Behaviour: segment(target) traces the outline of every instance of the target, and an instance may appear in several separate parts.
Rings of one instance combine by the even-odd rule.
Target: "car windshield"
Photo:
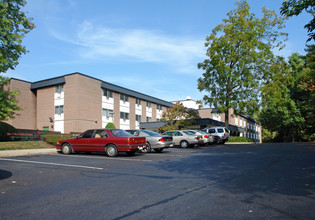
[[[123,130],[119,129],[110,129],[111,134],[118,137],[133,136],[133,135]]]
[[[157,133],[149,130],[143,130],[143,132],[149,134],[151,136],[159,136],[161,135]]]

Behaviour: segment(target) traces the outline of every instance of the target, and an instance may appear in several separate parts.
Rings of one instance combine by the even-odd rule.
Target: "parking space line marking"
[[[121,158],[117,157],[113,158],[109,157],[103,157],[103,159],[116,160],[132,161],[141,162],[152,162],[152,160],[144,159],[135,159],[129,158],[131,159],[125,158]],[[56,156],[71,157],[79,158],[77,157],[84,158],[90,158],[97,159],[98,157],[89,156],[73,155],[54,155]],[[99,158],[101,158],[100,156]]]
[[[36,161],[20,160],[14,159],[0,158],[0,160],[11,161],[16,162],[29,163],[42,164],[47,165],[62,166],[73,167],[80,168],[93,169],[98,170],[102,170],[105,168],[97,167],[85,166],[77,165],[63,164],[57,163],[41,162]]]

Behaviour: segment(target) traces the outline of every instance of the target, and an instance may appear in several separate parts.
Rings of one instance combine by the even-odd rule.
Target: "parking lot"
[[[102,154],[87,154],[83,153],[71,155],[55,154],[4,158],[0,158],[0,211],[1,219],[103,219],[240,219],[253,218],[264,219],[268,218],[293,219],[314,219],[315,193],[315,144],[265,144],[261,145],[214,145],[210,146],[184,149],[180,148],[171,148],[159,153],[153,153],[148,154],[138,153],[133,156],[127,156],[122,153],[113,159]]]

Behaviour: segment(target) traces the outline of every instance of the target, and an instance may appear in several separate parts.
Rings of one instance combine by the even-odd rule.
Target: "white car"
[[[224,127],[209,127],[201,130],[204,131],[210,134],[214,137],[215,137],[215,142],[219,144],[221,143],[223,144],[228,140],[230,139],[230,134],[229,130]]]
[[[173,130],[175,131],[168,131],[163,133],[163,135],[167,135],[173,137],[173,140],[175,144],[181,146],[182,148],[186,148],[190,146],[194,146],[199,144],[203,144],[203,141],[200,136],[192,134],[191,132],[187,131]]]
[[[196,135],[200,136],[204,143],[205,144],[211,144],[215,141],[214,140],[210,134],[206,132],[197,130],[185,130],[188,131]]]
[[[151,148],[152,149],[156,152],[161,152],[164,150],[162,149],[168,148],[174,146],[173,138],[166,135],[161,135],[155,132],[148,130],[144,130],[135,129],[131,130],[126,130],[126,131],[135,136],[145,137],[147,142],[147,145],[148,147],[142,150],[142,152],[147,153],[151,152]]]

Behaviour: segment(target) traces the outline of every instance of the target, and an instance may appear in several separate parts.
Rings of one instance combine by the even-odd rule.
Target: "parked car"
[[[214,140],[210,134],[206,132],[198,130],[186,130],[190,132],[191,132],[196,135],[200,136],[203,141],[203,144],[211,144],[215,141]]]
[[[162,135],[152,131],[148,130],[141,130],[136,129],[132,130],[125,130],[135,136],[144,137],[145,137],[147,142],[147,148],[143,149],[142,152],[147,153],[151,151],[152,148],[155,152],[161,152],[164,150],[162,149],[168,148],[174,146],[173,138],[169,136],[165,135]]]
[[[146,148],[146,137],[136,137],[125,131],[120,129],[94,129],[92,130],[88,130],[83,133],[75,138],[71,139],[63,140],[58,142],[56,147],[57,151],[60,151],[65,154],[69,154],[74,153],[78,151],[93,152],[104,152],[110,157],[115,157],[120,152],[125,152],[129,155],[132,155],[138,151]]]
[[[229,130],[224,127],[209,127],[201,130],[204,131],[210,134],[214,137],[216,143],[220,143],[224,144],[226,141],[230,139],[230,134]]]
[[[168,131],[163,133],[163,135],[167,135],[173,137],[174,144],[177,145],[181,146],[182,148],[186,148],[190,146],[194,146],[200,144],[204,143],[203,142],[201,138],[199,136],[195,135],[188,131],[182,131],[176,130],[174,131]]]

